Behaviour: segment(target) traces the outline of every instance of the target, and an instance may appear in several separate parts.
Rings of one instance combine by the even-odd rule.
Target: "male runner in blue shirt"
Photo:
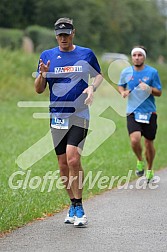
[[[147,164],[146,177],[149,182],[153,178],[154,174],[152,168],[153,162],[155,155],[155,150],[153,142],[155,138],[156,134],[157,126],[157,117],[155,101],[155,96],[161,96],[161,84],[159,76],[157,70],[151,66],[145,65],[146,53],[146,49],[142,46],[137,46],[132,49],[131,54],[133,66],[127,68],[122,71],[119,83],[118,89],[121,94],[123,98],[128,97],[127,114],[127,125],[128,131],[130,136],[131,146],[137,158],[136,176],[142,176],[144,173],[144,163],[142,155],[142,150],[141,139],[142,135],[145,139],[145,153]]]
[[[48,82],[50,93],[50,110],[51,118],[50,123],[52,136],[60,170],[60,175],[63,179],[64,184],[71,201],[71,205],[68,213],[65,219],[65,223],[71,223],[75,226],[83,226],[87,224],[87,218],[84,212],[82,201],[82,185],[80,185],[81,180],[83,181],[84,176],[80,158],[81,158],[80,151],[83,147],[84,141],[87,134],[89,122],[89,112],[88,105],[92,104],[93,97],[93,93],[102,81],[102,77],[100,67],[96,57],[91,49],[78,46],[73,44],[73,39],[75,35],[75,31],[72,20],[68,18],[59,18],[55,24],[55,31],[58,47],[44,51],[40,57],[38,68],[38,76],[35,81],[35,88],[37,93],[43,93]],[[88,83],[89,77],[94,77],[93,82],[90,86]]]

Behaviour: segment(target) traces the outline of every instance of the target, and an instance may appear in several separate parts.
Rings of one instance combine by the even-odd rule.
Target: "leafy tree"
[[[53,31],[54,29],[54,22],[61,17],[68,17],[73,19],[76,31],[75,43],[92,48],[100,53],[107,51],[129,53],[132,47],[136,44],[142,44],[147,47],[150,57],[156,58],[160,55],[167,55],[166,49],[167,43],[167,2],[164,0],[112,0],[85,0],[81,1],[75,0],[53,0],[46,2],[46,0],[18,0],[14,2],[13,0],[0,0],[0,27],[9,28],[15,28],[25,30],[28,26],[37,25],[48,28]]]
[[[0,11],[1,15],[0,16],[0,27],[9,28],[19,28],[23,29],[34,22],[35,14],[35,2],[32,0],[19,0],[15,1],[11,0],[1,0],[0,5]]]
[[[126,0],[130,10],[134,10],[132,11],[134,12],[131,11],[131,15],[129,15],[129,21],[131,25],[131,29],[123,36],[123,40],[131,47],[136,44],[142,44],[147,47],[149,55],[150,56],[154,58],[155,57],[156,58],[159,54],[161,50],[160,48],[162,44],[162,42],[164,35],[164,22],[162,17],[158,11],[157,6],[155,1],[140,1]]]
[[[98,28],[101,26],[100,18],[101,20],[100,9],[104,6],[102,1],[87,0],[83,1],[73,0],[70,1],[66,0],[57,0],[56,2],[52,1],[46,5],[46,1],[44,0],[37,1],[36,20],[37,24],[51,28],[56,20],[61,17],[68,17],[73,19],[77,34],[75,39],[76,43],[80,43],[82,45],[87,45],[97,47],[99,46],[100,32]],[[48,13],[48,15],[44,15],[44,13]]]

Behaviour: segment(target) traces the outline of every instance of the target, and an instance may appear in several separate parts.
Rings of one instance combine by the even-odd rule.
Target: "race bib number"
[[[142,123],[145,123],[149,124],[150,122],[151,114],[153,113],[144,113],[137,112],[133,113],[135,114],[135,121]]]
[[[51,126],[52,128],[59,129],[68,129],[69,127],[69,118],[63,118],[65,119],[59,118],[54,117],[53,119],[52,117]]]

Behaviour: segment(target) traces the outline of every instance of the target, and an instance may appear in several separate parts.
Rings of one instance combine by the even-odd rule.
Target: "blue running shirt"
[[[120,78],[119,83],[118,85],[128,89],[132,91],[128,97],[127,114],[129,114],[133,112],[147,113],[152,112],[156,112],[155,98],[152,94],[148,95],[146,99],[145,99],[143,94],[143,100],[137,108],[134,104],[137,99],[140,95],[141,92],[135,92],[135,90],[137,91],[136,87],[140,84],[141,81],[145,83],[151,87],[154,87],[161,91],[161,84],[158,72],[155,68],[151,67],[152,66],[145,65],[143,70],[139,71],[134,70],[134,66],[125,68],[122,72]]]
[[[50,113],[54,115],[59,118],[64,118],[68,117],[73,114],[86,119],[89,119],[89,113],[88,106],[84,104],[87,94],[83,94],[84,89],[88,87],[88,83],[89,77],[94,77],[101,72],[99,64],[96,57],[91,49],[78,46],[77,45],[73,51],[67,52],[60,51],[59,47],[47,50],[42,53],[40,57],[43,61],[45,65],[49,59],[50,61],[50,66],[49,71],[46,76],[49,87],[50,93]]]

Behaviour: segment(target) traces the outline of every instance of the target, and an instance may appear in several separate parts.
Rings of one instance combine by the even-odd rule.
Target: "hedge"
[[[34,44],[34,48],[35,52],[40,52],[47,49],[55,47],[56,43],[56,39],[55,36],[54,31],[48,29],[37,25],[33,25],[26,28],[25,33],[26,36],[30,37]]]
[[[15,49],[20,49],[22,46],[22,44],[24,33],[22,30],[14,29],[12,29],[0,28],[0,47],[2,48],[6,48],[6,47],[12,50]]]

